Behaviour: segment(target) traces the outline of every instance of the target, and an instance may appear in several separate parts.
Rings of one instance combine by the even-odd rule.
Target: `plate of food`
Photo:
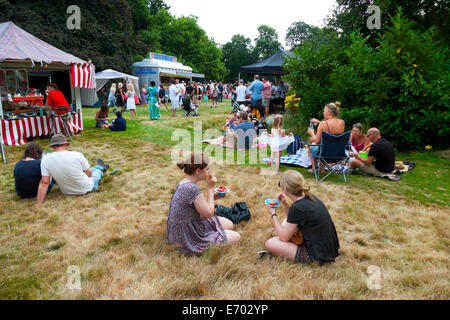
[[[265,201],[265,204],[270,207],[273,208],[277,208],[281,206],[281,205],[280,201],[279,201],[275,199],[269,199]]]
[[[216,188],[215,192],[219,194],[220,197],[225,197],[225,196],[230,190],[226,187],[222,185],[220,185],[220,186]]]

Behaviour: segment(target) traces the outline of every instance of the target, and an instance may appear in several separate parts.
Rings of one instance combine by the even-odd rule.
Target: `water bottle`
[[[315,126],[314,122],[310,122],[309,127],[311,130],[314,130]]]

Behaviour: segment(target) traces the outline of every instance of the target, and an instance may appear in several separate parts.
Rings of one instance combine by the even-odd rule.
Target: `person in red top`
[[[66,106],[68,110],[59,110],[54,112],[58,115],[60,115],[65,114],[70,111],[70,107],[64,95],[61,91],[59,91],[57,86],[55,83],[51,83],[48,87],[47,92],[48,90],[47,96],[48,94],[47,101],[47,105],[51,106],[52,110],[54,110],[58,107]]]

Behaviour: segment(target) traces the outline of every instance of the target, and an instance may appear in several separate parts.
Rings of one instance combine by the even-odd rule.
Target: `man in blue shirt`
[[[253,82],[248,89],[248,91],[250,91],[252,95],[252,107],[257,109],[260,113],[262,118],[263,117],[265,116],[264,109],[262,105],[262,93],[264,88],[264,84],[259,79],[259,75],[255,75],[254,77],[254,81]]]
[[[122,113],[119,111],[115,113],[117,117],[113,122],[109,128],[111,131],[126,131],[126,120],[122,117]]]
[[[219,83],[218,88],[220,92],[218,101],[220,103],[224,102],[223,101],[223,96],[224,88],[222,84],[223,83]]]
[[[256,129],[253,123],[249,121],[247,112],[239,112],[239,116],[241,123],[234,128],[234,132],[231,132],[228,128],[227,134],[230,138],[236,136],[237,138],[237,147],[240,149],[250,149],[253,145],[254,139],[256,135]]]

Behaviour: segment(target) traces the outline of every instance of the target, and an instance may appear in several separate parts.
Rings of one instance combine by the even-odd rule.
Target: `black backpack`
[[[303,142],[302,138],[299,136],[295,136],[295,141],[290,144],[287,149],[286,152],[291,155],[296,154],[299,149],[303,148],[304,145]]]
[[[249,210],[245,202],[240,202],[235,204],[232,208],[225,207],[220,205],[215,205],[216,211],[216,215],[222,217],[226,218],[232,221],[234,225],[235,224],[238,224],[243,221],[248,221],[251,217],[250,211]]]

